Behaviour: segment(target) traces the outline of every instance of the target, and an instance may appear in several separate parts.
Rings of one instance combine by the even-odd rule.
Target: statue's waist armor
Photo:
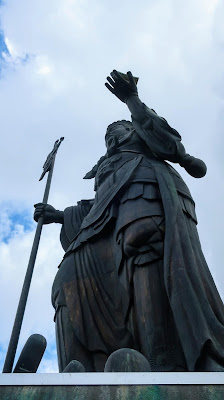
[[[68,251],[73,250],[93,235],[97,235],[112,218],[117,218],[118,203],[123,204],[128,200],[141,198],[145,201],[156,200],[153,204],[145,205],[146,214],[151,215],[159,215],[163,214],[162,203],[163,194],[160,192],[155,170],[150,160],[141,154],[132,153],[128,154],[117,155],[112,159],[113,169],[112,169],[108,158],[104,171],[108,174],[108,167],[111,172],[106,176],[104,180],[98,188],[96,192],[94,203],[90,211],[83,221],[77,239],[69,248]],[[197,223],[194,207],[194,203],[187,187],[177,172],[167,164],[162,161],[167,173],[167,169],[172,177],[179,196],[180,205],[183,211],[187,213]],[[145,215],[140,215],[142,211],[142,205],[135,202],[137,210],[139,210],[139,218]],[[103,174],[103,168],[99,173]],[[124,205],[123,211],[126,207]]]

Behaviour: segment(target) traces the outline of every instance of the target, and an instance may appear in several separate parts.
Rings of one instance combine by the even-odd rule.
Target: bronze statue
[[[72,359],[84,365],[86,371],[102,371],[109,356],[118,349],[130,348],[141,352],[149,362],[151,371],[224,371],[224,308],[202,253],[196,227],[197,222],[194,203],[188,188],[180,176],[165,160],[180,164],[193,176],[198,178],[205,175],[206,167],[204,163],[186,153],[178,132],[169,126],[166,120],[140,101],[135,80],[130,72],[125,76],[114,70],[107,79],[106,87],[123,102],[127,104],[132,116],[132,121],[119,121],[109,125],[105,136],[107,152],[84,178],[88,179],[95,178],[95,199],[81,201],[76,205],[59,212],[49,205],[37,204],[34,217],[36,221],[43,215],[45,224],[57,222],[62,224],[61,241],[65,254],[53,284],[52,301],[56,311],[55,315],[59,370],[63,371]]]

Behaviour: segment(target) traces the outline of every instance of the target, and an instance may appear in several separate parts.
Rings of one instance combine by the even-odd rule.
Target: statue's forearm
[[[63,225],[64,223],[64,212],[59,210],[57,210],[56,214],[55,212],[54,221],[55,223],[59,223]]]
[[[139,122],[141,122],[145,120],[147,116],[145,109],[145,107],[141,100],[139,99],[138,95],[133,95],[127,98],[126,103],[133,117],[133,118]]]
[[[173,128],[171,128],[165,119],[161,117],[153,110],[149,108],[139,99],[138,95],[133,95],[129,97],[128,97],[126,101],[126,103],[131,113],[133,118],[139,123],[143,123],[148,120],[155,121],[162,127],[165,129],[174,133],[174,132]],[[151,125],[150,124],[151,130],[153,125]],[[178,137],[180,135],[175,131],[177,133]]]

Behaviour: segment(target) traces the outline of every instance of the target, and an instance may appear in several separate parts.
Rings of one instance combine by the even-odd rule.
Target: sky
[[[38,183],[44,161],[58,138],[65,136],[57,155],[49,202],[56,208],[62,210],[80,200],[94,197],[93,182],[81,179],[105,152],[104,137],[107,125],[119,119],[130,119],[130,114],[126,106],[110,93],[104,85],[107,76],[114,68],[123,72],[132,71],[134,75],[139,77],[138,89],[141,100],[163,117],[180,133],[187,152],[204,160],[208,168],[207,175],[201,179],[194,179],[178,166],[178,170],[189,187],[196,204],[198,227],[202,248],[222,299],[224,299],[223,244],[223,186],[224,164],[223,159],[224,83],[224,4],[222,0],[143,0],[135,1],[83,0],[0,0],[0,95],[1,141],[0,172],[1,176],[0,199],[0,295],[1,299],[0,316],[0,370],[2,368],[35,231],[36,224],[32,218],[34,204],[42,200],[46,179]],[[31,333],[40,333],[47,338],[48,346],[38,372],[58,372],[53,318],[54,311],[51,305],[51,286],[63,253],[59,240],[60,226],[54,224],[44,226],[19,343],[18,354]]]

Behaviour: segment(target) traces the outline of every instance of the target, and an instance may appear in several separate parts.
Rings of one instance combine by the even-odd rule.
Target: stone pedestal
[[[224,400],[224,373],[184,373],[181,372],[177,373],[74,373],[52,374],[0,374],[0,399],[3,400],[158,400]]]

